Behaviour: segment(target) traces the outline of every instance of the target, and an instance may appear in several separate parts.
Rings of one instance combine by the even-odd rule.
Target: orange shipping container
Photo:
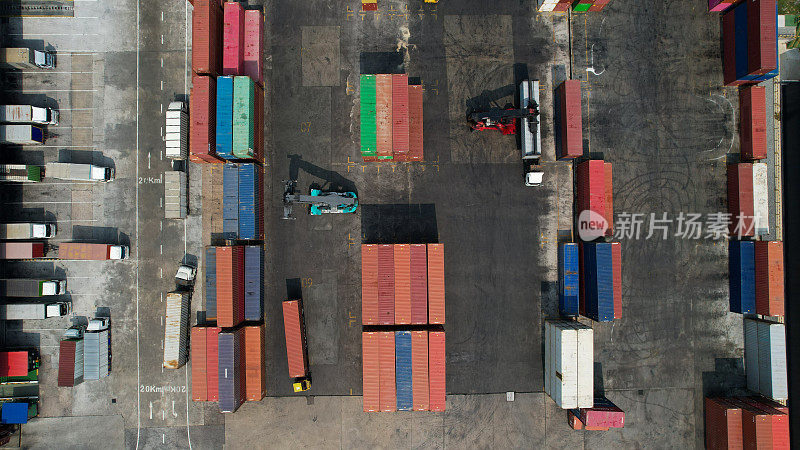
[[[190,339],[191,347],[192,381],[191,380],[192,392],[192,401],[208,401],[207,380],[207,366],[206,355],[207,351],[206,346],[206,329],[201,327],[192,327]]]
[[[427,244],[427,260],[428,282],[428,313],[429,323],[434,324],[445,324],[445,291],[444,268],[444,244]]]
[[[395,285],[395,324],[410,324],[412,312],[411,297],[411,253],[409,244],[394,244],[394,251]]]
[[[263,324],[260,325],[253,325],[244,327],[245,381],[246,401],[259,401],[264,398],[266,391],[266,383],[264,358],[265,336],[265,328]]]
[[[362,332],[362,367],[363,393],[362,397],[363,403],[363,410],[366,412],[376,412],[380,411],[380,390],[379,347],[379,334],[375,332]]]
[[[216,259],[217,297],[217,324],[221,327],[234,327],[244,321],[244,282],[243,278],[244,270],[243,258],[244,254],[242,246],[233,246],[231,247],[217,247]]]
[[[375,325],[379,324],[378,290],[378,249],[377,245],[371,244],[362,244],[362,325]]]
[[[613,236],[614,219],[613,212],[613,172],[611,163],[605,162],[604,167],[605,195],[605,218],[608,225],[605,235],[608,236]]]
[[[207,379],[208,401],[218,401],[219,393],[219,386],[218,353],[219,345],[218,336],[221,330],[221,327],[206,327],[206,357]]]
[[[769,316],[784,316],[784,279],[783,256],[783,243],[778,241],[755,241],[755,291],[756,313]]]
[[[198,74],[206,74],[214,76],[220,73],[222,38],[222,13],[218,0],[198,0],[192,14],[192,70]]]
[[[444,411],[446,407],[446,371],[445,332],[429,332],[429,344],[428,348],[429,354],[429,402],[431,411]]]
[[[748,449],[752,448],[765,449],[772,449],[772,421],[769,415],[760,409],[752,405],[735,398],[726,398],[725,401],[736,407],[740,408],[742,412],[742,426],[743,448]]]
[[[378,74],[376,77],[376,132],[377,136],[376,151],[378,159],[392,159],[392,147],[392,76],[388,74]]]
[[[421,85],[408,85],[409,93],[409,142],[408,161],[418,161],[423,160],[424,156],[423,148],[424,144],[423,131],[424,127],[423,108],[423,91]]]
[[[394,159],[398,161],[406,161],[409,148],[409,103],[408,76],[405,74],[392,74],[393,89],[392,94],[392,122],[393,126],[392,135],[392,146]]]
[[[411,331],[412,355],[412,380],[413,402],[413,410],[418,411],[426,411],[430,410],[429,399],[428,352],[428,331]]]
[[[302,311],[302,306],[300,300],[288,300],[283,302],[283,314],[289,376],[293,378],[300,378],[307,376],[307,364],[305,338],[305,334]]]
[[[427,324],[428,320],[427,259],[426,244],[410,244],[411,260],[411,288],[412,324]]]
[[[379,324],[384,325],[390,325],[395,324],[394,297],[395,292],[394,281],[395,276],[394,265],[394,245],[382,244],[378,246],[378,292]]]
[[[379,401],[380,399],[380,410],[386,412],[396,411],[395,361],[395,336],[394,332],[379,332],[379,362],[380,384]]]

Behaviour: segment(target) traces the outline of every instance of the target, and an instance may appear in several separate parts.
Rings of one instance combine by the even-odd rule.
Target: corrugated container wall
[[[410,324],[412,319],[411,280],[411,252],[409,244],[394,244],[395,292],[394,298],[395,318],[395,324]]]
[[[446,407],[446,366],[445,333],[440,331],[433,331],[428,333],[429,341],[429,405],[431,411],[445,411]]]
[[[207,359],[206,363],[208,378],[207,385],[209,401],[218,401],[219,397],[219,340],[218,336],[221,331],[221,327],[207,327],[206,344],[207,349],[206,354]]]
[[[243,71],[244,41],[244,9],[241,3],[230,1],[223,2],[223,54],[222,71],[223,75],[241,75]]]
[[[305,334],[301,300],[288,300],[283,302],[283,314],[288,365],[289,377],[296,378],[306,377],[308,371],[305,344]]]
[[[378,268],[378,246],[373,244],[362,244],[362,325],[375,325],[379,324],[379,309]]]
[[[748,36],[748,75],[764,75],[777,67],[776,41],[776,0],[748,0],[747,4]]]
[[[573,317],[579,314],[578,308],[579,304],[579,267],[578,246],[574,243],[561,243],[559,249],[559,309],[560,315],[567,317]]]
[[[393,159],[400,161],[406,161],[409,149],[409,101],[408,76],[404,74],[393,74],[392,77],[392,141]]]
[[[580,81],[576,80],[566,80],[556,89],[556,100],[558,103],[557,111],[559,114],[559,137],[556,148],[558,159],[565,159],[578,157],[583,154],[582,123],[582,105]]]
[[[239,228],[239,183],[238,166],[235,164],[224,164],[223,169],[223,234],[226,239],[237,239]]]
[[[217,247],[217,324],[221,327],[233,327],[241,323],[244,319],[244,314],[243,247],[234,246],[232,247]]]
[[[191,328],[191,335],[190,339],[191,349],[191,363],[192,367],[191,374],[192,401],[208,401],[207,379],[208,375],[207,369],[206,342],[207,333],[205,328],[196,326]]]
[[[730,235],[754,236],[754,227],[752,222],[754,214],[753,191],[753,165],[748,163],[741,163],[739,164],[732,164],[727,166],[728,211],[731,216],[731,222],[729,228]]]
[[[740,133],[741,155],[742,159],[751,160],[757,160],[766,158],[767,154],[766,113],[766,97],[765,88],[761,86],[748,86],[740,89],[739,94],[740,116]]]
[[[706,449],[713,450],[742,449],[742,413],[741,409],[720,398],[705,398],[705,423]]]
[[[755,241],[755,309],[757,314],[768,316],[784,316],[784,279],[783,256],[783,243],[779,241]]]
[[[375,157],[377,148],[376,123],[376,75],[361,74],[360,79],[360,146],[362,156],[369,157]]]
[[[392,76],[388,74],[378,74],[376,77],[376,154],[378,159],[392,159],[393,154],[392,149],[392,144],[393,140],[392,133]]]
[[[205,280],[205,288],[204,292],[205,296],[205,300],[206,320],[216,320],[217,313],[216,288],[217,283],[216,276],[216,247],[206,247],[205,252],[205,268],[204,272]]]
[[[407,158],[410,161],[420,161],[424,159],[424,125],[423,102],[423,89],[421,85],[408,85],[409,121],[409,148]]]
[[[621,242],[611,242],[612,256],[612,264],[613,292],[614,314],[614,319],[620,319],[622,316],[622,267],[621,246]]]
[[[391,412],[396,410],[395,352],[395,334],[392,332],[379,332],[379,359],[380,385],[379,396],[380,410],[384,412]]]
[[[378,323],[382,325],[391,325],[395,323],[394,299],[395,291],[394,247],[392,244],[382,244],[378,246],[378,302],[379,312]]]
[[[190,96],[190,131],[189,142],[191,154],[205,162],[212,163],[221,161],[216,156],[216,81],[213,77],[192,75],[192,88]]]
[[[783,324],[758,321],[758,337],[759,393],[774,400],[784,400],[788,398],[786,355],[785,328]]]
[[[251,159],[255,157],[255,84],[251,78],[244,76],[235,76],[234,81],[233,108],[233,144],[232,151],[235,158],[242,159]]]
[[[583,267],[585,286],[583,290],[584,294],[585,316],[597,321],[604,322],[613,320],[614,314],[613,269],[613,259],[610,243],[584,243],[584,267]]]
[[[730,311],[742,314],[755,314],[755,246],[753,241],[743,241],[731,240],[729,243],[729,275]]]
[[[244,326],[245,382],[246,401],[259,401],[264,398],[266,391],[265,365],[264,361],[265,339],[265,327],[264,324]]]
[[[221,412],[235,412],[245,400],[245,384],[243,328],[223,331],[218,334],[219,350],[218,370],[219,382],[219,408]]]
[[[217,0],[197,0],[192,13],[192,69],[194,73],[206,75],[216,75],[220,73],[221,55],[222,13]]]
[[[253,79],[257,84],[262,85],[263,81],[262,61],[263,49],[263,37],[264,19],[261,11],[257,10],[245,10],[244,39],[243,74]]]
[[[363,391],[362,402],[363,400],[363,410],[366,412],[375,412],[380,411],[380,380],[379,357],[379,333],[373,332],[362,332],[362,369]]]
[[[758,323],[753,320],[745,319],[743,324],[744,342],[744,357],[746,381],[747,389],[753,392],[759,392],[759,387],[760,383],[759,378],[759,359],[758,336]]]
[[[444,244],[427,244],[428,286],[428,313],[429,323],[434,324],[445,324],[445,269]]]
[[[59,344],[57,386],[62,387],[72,387],[82,382],[83,374],[83,340],[62,340]]]
[[[259,321],[263,320],[262,285],[263,252],[261,245],[245,246],[245,277],[244,281],[245,287],[244,298],[245,316],[245,320],[252,321]]]
[[[395,357],[396,379],[397,411],[411,411],[413,407],[412,368],[412,343],[410,331],[395,331]]]
[[[428,303],[427,298],[428,294],[427,277],[427,246],[424,244],[410,244],[411,260],[411,324],[426,324],[428,321]]]
[[[232,149],[233,103],[233,76],[222,76],[217,78],[216,83],[216,155],[225,159],[233,159]]]
[[[426,411],[430,409],[429,396],[429,368],[428,345],[428,331],[411,331],[412,373],[413,410],[418,411]]]
[[[577,215],[586,210],[590,210],[606,219],[606,195],[605,172],[605,163],[601,160],[589,160],[579,164],[576,171],[577,185],[576,201]],[[578,226],[584,226],[584,224],[579,223]]]
[[[189,295],[187,292],[171,292],[166,295],[166,313],[164,321],[165,326],[163,367],[169,369],[177,369],[183,366],[186,362],[188,358],[188,327],[190,310]]]
[[[261,223],[262,219],[261,208],[261,167],[255,164],[240,164],[238,170],[238,238],[244,240],[258,240],[262,238],[262,230]]]

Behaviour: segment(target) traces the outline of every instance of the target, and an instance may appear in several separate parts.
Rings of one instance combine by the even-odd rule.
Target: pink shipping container
[[[393,159],[399,161],[406,161],[408,156],[409,146],[409,103],[408,76],[404,74],[392,74],[392,118],[393,128],[392,132],[393,148]]]
[[[258,10],[245,10],[244,41],[243,70],[244,75],[248,76],[258,84],[263,86],[263,72],[262,68],[263,48],[263,38],[264,20],[262,12]]]
[[[426,411],[430,409],[429,400],[429,379],[428,370],[429,366],[428,355],[428,331],[411,331],[412,357],[412,379],[413,401],[413,410],[418,411]]]
[[[387,244],[378,245],[378,306],[379,310],[378,323],[381,325],[391,325],[395,323],[395,289],[394,254],[394,246]]]
[[[763,75],[777,68],[777,46],[776,0],[747,0],[748,38],[748,69],[749,75]]]
[[[363,391],[362,399],[363,405],[364,412],[375,412],[380,411],[380,384],[379,351],[379,333],[373,332],[362,332],[362,369]]]
[[[244,37],[244,10],[241,3],[234,1],[226,1],[224,6],[222,75],[243,75]]]
[[[395,324],[410,324],[412,317],[411,282],[411,256],[409,244],[394,244],[394,250],[395,286]]]
[[[421,85],[408,85],[409,93],[408,92],[409,111],[409,149],[407,159],[410,161],[420,161],[424,159],[424,139],[423,135],[424,125],[423,102],[423,90]]]
[[[196,326],[191,328],[190,339],[191,353],[191,377],[192,401],[207,401],[208,397],[207,378],[208,378],[206,349],[207,335],[206,328]]]
[[[411,324],[426,324],[428,321],[428,293],[427,278],[427,253],[425,244],[410,244],[411,260]]]
[[[44,256],[44,243],[40,242],[5,242],[0,244],[0,259],[23,259],[40,258]]]
[[[222,31],[222,12],[219,6],[219,2],[215,0],[197,0],[192,15],[192,71],[197,74],[217,76],[220,72],[221,58],[220,54]]]
[[[371,244],[362,244],[362,325],[379,325],[379,300],[378,277],[378,260],[379,250],[377,245]]]
[[[396,395],[395,372],[395,336],[394,332],[379,332],[379,357],[380,387],[379,397],[380,401],[380,410],[386,412],[391,412],[396,410]]]
[[[740,89],[739,94],[740,116],[740,131],[741,157],[748,160],[757,160],[766,158],[767,154],[766,103],[766,97],[765,88],[761,86],[747,86]]]
[[[429,399],[431,411],[444,411],[446,407],[446,370],[445,333],[440,331],[428,333],[429,339],[429,344],[428,348],[429,356]]]
[[[720,12],[724,11],[732,5],[736,0],[709,0],[708,2],[709,8],[709,12]]]
[[[753,164],[745,163],[727,165],[727,185],[728,211],[731,216],[731,221],[729,229],[731,235],[737,235],[738,231],[736,228],[739,221],[739,216],[741,216],[742,227],[741,234],[744,236],[753,236],[755,231],[752,224],[754,213]]]

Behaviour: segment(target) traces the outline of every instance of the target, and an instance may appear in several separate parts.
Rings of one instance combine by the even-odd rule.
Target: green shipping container
[[[246,76],[234,76],[233,103],[233,109],[232,152],[235,157],[241,159],[249,159],[254,157],[255,151],[255,85],[252,79]]]
[[[574,3],[573,4],[573,11],[576,12],[587,12],[592,5],[593,1],[585,0],[579,0]]]
[[[27,166],[28,180],[37,182],[41,181],[41,167],[39,166],[29,166],[31,165]]]
[[[375,75],[368,75],[362,74],[360,81],[360,116],[361,150],[362,156],[375,156],[377,147],[376,124],[376,83]]]

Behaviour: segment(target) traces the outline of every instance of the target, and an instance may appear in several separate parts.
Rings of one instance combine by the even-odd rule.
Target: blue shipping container
[[[242,368],[241,353],[242,341],[241,343],[242,328],[235,331],[220,332],[218,336],[219,403],[219,408],[221,412],[235,412],[242,403],[241,389],[243,389],[241,382],[241,372]]]
[[[748,41],[749,37],[748,30],[748,25],[747,2],[743,2],[734,9],[735,37],[735,55],[736,77],[740,80],[754,80],[760,76],[757,75],[749,75],[748,63],[749,59]]]
[[[254,164],[240,164],[239,169],[238,192],[238,231],[239,239],[248,240],[254,240],[259,239],[257,223],[258,219],[257,203],[257,177],[258,167]]]
[[[226,238],[234,239],[238,237],[239,231],[238,219],[239,217],[239,182],[238,165],[234,164],[225,164],[223,170],[223,233]]]
[[[585,298],[585,308],[586,316],[596,321],[603,322],[613,321],[614,314],[613,295],[613,269],[611,243],[586,243],[584,247],[584,278],[586,282]]]
[[[206,313],[206,320],[216,320],[216,280],[216,247],[207,247],[205,253],[205,291]]]
[[[754,242],[750,241],[741,241],[731,240],[729,243],[729,273],[730,311],[743,314],[750,314],[755,313],[755,263]]]
[[[232,148],[233,108],[233,77],[229,76],[221,76],[217,78],[217,84],[216,91],[217,95],[216,104],[216,149],[217,155],[225,159],[233,159]]]
[[[245,246],[245,273],[244,277],[245,285],[245,320],[252,321],[261,321],[263,317],[261,288],[262,284],[262,260],[263,254],[261,246]]]
[[[562,316],[571,317],[579,315],[579,258],[578,244],[574,243],[562,243],[559,249],[559,311]]]
[[[0,413],[1,420],[3,424],[26,424],[28,421],[28,417],[29,405],[26,403],[10,403],[2,403],[2,409]]]
[[[412,372],[411,351],[411,335],[409,331],[397,331],[395,334],[395,352],[396,384],[397,410],[402,411],[411,411],[413,406]]]

